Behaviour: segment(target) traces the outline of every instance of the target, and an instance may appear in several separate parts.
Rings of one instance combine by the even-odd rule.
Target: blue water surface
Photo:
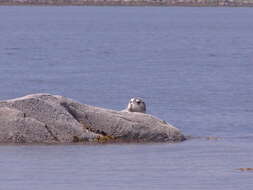
[[[0,146],[0,189],[8,190],[81,189],[178,189],[193,190],[234,189],[253,190],[253,172],[242,172],[237,168],[246,167],[253,167],[253,42],[253,10],[249,8],[194,8],[172,7],[41,7],[15,7],[2,6],[0,12],[0,99],[3,100],[17,97],[32,93],[47,93],[63,95],[83,103],[118,110],[123,109],[131,97],[140,96],[147,102],[148,112],[176,126],[185,134],[195,137],[219,137],[212,140],[200,138],[176,144],[116,145],[82,146]]]

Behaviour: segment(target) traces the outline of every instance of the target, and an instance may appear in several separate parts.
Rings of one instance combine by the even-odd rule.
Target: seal
[[[140,98],[131,98],[128,104],[126,109],[122,111],[136,112],[145,113],[146,113],[146,105],[144,101]]]

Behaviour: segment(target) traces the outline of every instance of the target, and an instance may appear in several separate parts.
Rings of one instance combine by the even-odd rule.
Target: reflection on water
[[[80,145],[72,146],[2,146],[0,149],[1,156],[0,161],[1,172],[0,176],[1,186],[5,189],[15,189],[20,186],[23,189],[43,189],[47,188],[52,189],[81,189],[85,188],[92,189],[163,189],[171,188],[182,189],[251,189],[253,185],[252,180],[252,172],[241,172],[239,168],[251,166],[253,160],[252,147],[252,141],[241,141],[233,139],[228,141],[226,140],[208,141],[204,140],[192,140],[177,144],[115,145],[81,146]]]

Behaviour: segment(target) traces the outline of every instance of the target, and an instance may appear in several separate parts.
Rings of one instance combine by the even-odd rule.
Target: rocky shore
[[[31,144],[38,144],[42,143],[49,144],[78,143],[103,143],[138,142],[142,143],[147,142],[166,142],[170,143],[184,141],[185,137],[178,129],[151,115],[137,112],[117,111],[86,105],[58,95],[42,94],[34,94],[23,97],[4,101],[0,101],[0,144],[22,144],[26,143]]]
[[[86,6],[91,5],[96,6],[221,6],[242,7],[252,7],[253,5],[253,0],[1,0],[0,5],[56,5],[60,6],[69,5],[82,5]]]

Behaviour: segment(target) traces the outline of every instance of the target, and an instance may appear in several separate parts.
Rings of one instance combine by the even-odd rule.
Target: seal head
[[[140,98],[131,98],[129,102],[127,107],[127,111],[132,112],[137,112],[146,113],[146,105],[144,101]]]

